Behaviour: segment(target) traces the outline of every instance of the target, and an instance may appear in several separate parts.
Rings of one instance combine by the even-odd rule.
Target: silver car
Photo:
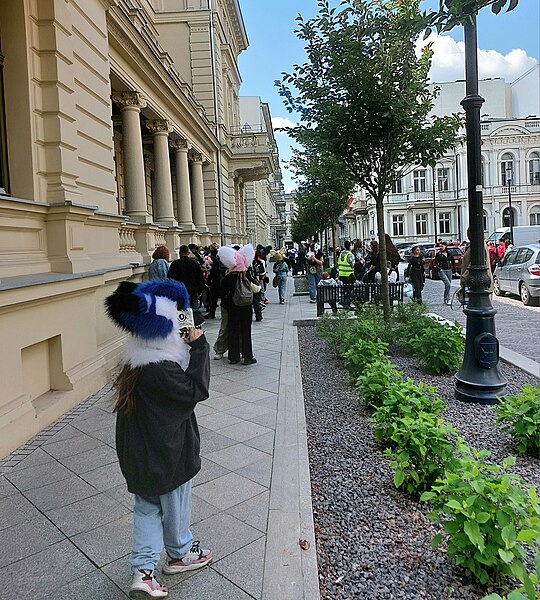
[[[494,294],[501,297],[507,292],[513,294],[519,294],[524,305],[538,305],[540,301],[540,244],[530,244],[525,246],[514,247],[506,253],[500,265],[494,270]]]

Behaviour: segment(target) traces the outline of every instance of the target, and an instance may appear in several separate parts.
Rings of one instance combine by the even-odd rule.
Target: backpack
[[[233,304],[236,306],[248,306],[252,304],[253,298],[253,293],[251,289],[250,283],[246,276],[239,275],[237,281],[235,285],[235,291],[232,297]]]

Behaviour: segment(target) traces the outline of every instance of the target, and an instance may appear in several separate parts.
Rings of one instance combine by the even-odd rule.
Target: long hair
[[[117,389],[117,397],[113,411],[130,418],[135,414],[136,406],[136,400],[134,392],[135,386],[138,380],[142,367],[135,367],[133,368],[126,364],[122,369],[112,386]]]

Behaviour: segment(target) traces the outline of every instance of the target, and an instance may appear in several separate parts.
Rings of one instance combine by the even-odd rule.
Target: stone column
[[[112,94],[112,100],[121,107],[122,115],[122,147],[124,162],[125,192],[126,212],[133,220],[141,222],[149,222],[150,218],[147,209],[145,173],[143,153],[142,137],[140,123],[140,110],[146,107],[146,101],[139,92],[125,91]]]
[[[200,232],[206,232],[207,228],[205,210],[204,188],[203,175],[203,158],[201,154],[197,153],[191,154],[192,162],[191,181],[192,203],[193,219],[195,224],[195,228]]]
[[[190,184],[188,156],[189,145],[186,139],[180,138],[172,142],[172,146],[175,152],[175,163],[176,187],[177,217],[181,228],[187,231],[194,230]]]
[[[159,223],[175,226],[177,225],[174,214],[173,205],[172,185],[170,164],[168,134],[174,129],[167,120],[155,119],[146,122],[146,128],[153,133],[154,163],[155,190],[153,190],[155,206],[155,221]]]

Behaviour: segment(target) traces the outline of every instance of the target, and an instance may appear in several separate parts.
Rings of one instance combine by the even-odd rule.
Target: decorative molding
[[[123,109],[129,107],[136,107],[142,109],[147,106],[147,102],[144,96],[140,92],[134,91],[124,91],[113,93],[111,97],[114,102]]]
[[[178,138],[173,140],[172,141],[171,139],[170,144],[173,149],[177,151],[188,151],[190,147],[190,145],[187,139],[183,138]]]
[[[189,157],[192,162],[197,163],[202,163],[204,159],[202,154],[196,151],[191,151]]]
[[[169,120],[162,119],[153,119],[155,120],[150,120],[146,122],[146,126],[148,130],[149,130],[154,134],[158,134],[165,133],[167,134],[173,131],[173,128]]]

